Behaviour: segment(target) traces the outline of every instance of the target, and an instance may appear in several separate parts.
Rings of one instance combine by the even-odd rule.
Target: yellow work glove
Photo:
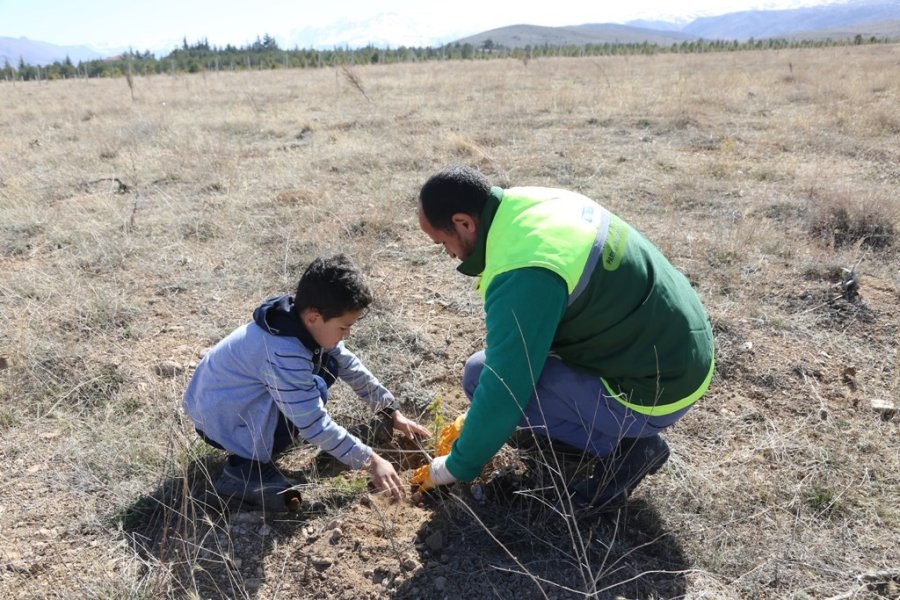
[[[456,480],[444,465],[447,456],[450,452],[454,441],[458,438],[466,418],[466,412],[456,418],[453,422],[446,426],[439,432],[435,447],[435,457],[430,464],[424,465],[415,470],[410,480],[411,485],[417,486],[417,491],[427,491],[437,486],[455,482]]]
[[[430,473],[430,464],[425,464],[415,470],[409,482],[414,486],[417,486],[416,491],[426,491],[432,489],[434,485],[431,480]]]
[[[462,413],[453,422],[443,428],[439,434],[435,446],[435,456],[444,456],[450,453],[453,444],[460,434],[466,418],[466,413]]]
[[[439,485],[444,485],[452,483],[458,480],[449,472],[445,465],[447,458],[446,456],[441,456],[433,459],[430,464],[421,466],[415,470],[410,480],[411,485],[417,486],[416,491],[427,491]]]

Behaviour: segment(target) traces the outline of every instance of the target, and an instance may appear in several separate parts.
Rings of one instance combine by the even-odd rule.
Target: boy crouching
[[[328,258],[316,258],[301,276],[295,295],[270,298],[253,312],[253,321],[238,328],[214,346],[200,362],[184,394],[182,406],[202,438],[211,445],[228,452],[226,467],[212,484],[219,495],[275,510],[298,509],[299,499],[292,506],[286,491],[298,483],[281,474],[271,461],[299,436],[353,469],[366,468],[376,489],[399,499],[404,495],[403,483],[392,465],[330,418],[326,409],[329,387],[338,379],[345,381],[374,412],[389,415],[396,430],[408,437],[430,437],[430,431],[401,414],[395,398],[363,365],[342,341],[374,299],[356,267],[343,254]]]

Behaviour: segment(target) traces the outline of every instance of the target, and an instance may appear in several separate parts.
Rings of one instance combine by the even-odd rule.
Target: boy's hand
[[[419,437],[427,439],[431,437],[431,432],[426,428],[418,424],[417,422],[407,418],[398,410],[393,413],[393,428],[402,434],[407,438],[411,440]]]
[[[445,465],[447,458],[446,456],[441,456],[433,459],[430,464],[422,466],[415,470],[410,482],[412,485],[417,486],[416,491],[427,491],[439,485],[444,485],[452,483],[458,480],[449,472]]]
[[[373,484],[379,492],[387,493],[391,495],[393,499],[400,500],[405,496],[405,492],[403,488],[403,483],[392,464],[375,453],[373,453],[368,470]]]

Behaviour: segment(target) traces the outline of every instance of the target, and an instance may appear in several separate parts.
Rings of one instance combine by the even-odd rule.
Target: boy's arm
[[[371,408],[373,412],[380,413],[390,417],[392,428],[409,439],[431,437],[430,431],[415,421],[402,414],[399,409],[399,404],[393,395],[364,367],[359,359],[340,342],[333,352],[338,364],[338,376],[350,385],[354,390]]]
[[[338,364],[338,377],[349,385],[360,398],[375,412],[392,412],[397,410],[399,405],[396,399],[345,345],[341,342],[331,351]]]
[[[281,350],[270,350],[267,360],[268,370],[265,383],[278,408],[297,428],[301,437],[354,469],[363,468],[370,463],[373,452],[371,448],[352,435],[344,428],[332,420],[325,409],[324,401],[327,397],[327,387],[323,379],[313,375],[311,362],[298,351],[286,350],[282,346]]]

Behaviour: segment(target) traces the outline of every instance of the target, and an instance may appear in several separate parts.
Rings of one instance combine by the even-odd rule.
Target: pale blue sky
[[[138,50],[167,48],[186,37],[190,42],[205,38],[213,45],[243,45],[266,33],[273,35],[283,46],[304,45],[317,35],[316,45],[327,45],[327,31],[381,17],[373,27],[379,32],[359,34],[388,38],[397,35],[396,45],[415,45],[423,40],[437,40],[441,43],[493,28],[522,23],[551,26],[624,21],[641,18],[659,18],[668,20],[760,8],[783,8],[826,3],[822,0],[636,0],[613,2],[582,0],[553,0],[549,2],[524,2],[520,0],[446,0],[439,2],[423,0],[6,0],[0,0],[0,37],[22,37],[62,45],[90,45],[96,48],[132,47]]]

